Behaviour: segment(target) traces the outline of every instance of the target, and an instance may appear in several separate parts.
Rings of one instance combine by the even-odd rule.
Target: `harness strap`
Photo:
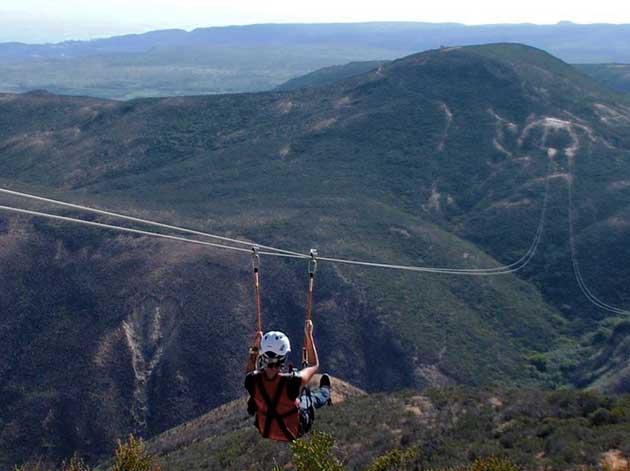
[[[311,249],[310,252],[311,259],[309,261],[309,284],[307,296],[307,305],[306,320],[309,321],[312,319],[313,300],[315,277],[317,269],[317,259],[318,253],[316,249]],[[306,347],[306,336],[302,354],[302,366],[306,368],[309,364],[308,351]]]
[[[289,441],[293,441],[297,438],[287,427],[284,421],[284,418],[296,413],[299,409],[295,406],[285,413],[281,414],[277,413],[277,406],[279,402],[286,383],[286,378],[281,375],[273,401],[269,396],[264,386],[262,375],[258,375],[258,386],[260,391],[267,406],[264,428],[263,427],[262,434],[263,438],[268,438],[271,428],[272,423],[275,419],[282,432]]]
[[[252,248],[252,265],[254,277],[255,289],[255,298],[257,321],[257,329],[259,332],[262,331],[262,312],[260,280],[260,257],[258,251],[259,249],[257,245]]]

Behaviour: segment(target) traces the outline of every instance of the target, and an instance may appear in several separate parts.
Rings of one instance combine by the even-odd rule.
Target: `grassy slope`
[[[536,128],[521,143],[517,137],[535,117],[553,116],[588,124],[597,142],[579,149],[578,208],[594,208],[590,219],[597,222],[626,208],[624,186],[611,199],[608,185],[630,178],[627,162],[629,129],[623,120],[604,122],[593,106],[599,102],[627,114],[622,102],[563,63],[539,51],[513,45],[433,51],[396,61],[378,71],[317,91],[138,100],[123,103],[42,95],[0,96],[0,169],[4,183],[80,201],[301,250],[316,246],[323,254],[438,266],[492,266],[517,259],[528,247],[538,224],[548,155]],[[60,455],[68,444],[97,453],[119,434],[132,430],[156,433],[236,397],[240,388],[239,352],[248,339],[252,316],[246,258],[160,244],[144,245],[140,240],[47,223],[19,222],[2,216],[6,240],[20,240],[17,247],[7,244],[4,267],[19,266],[22,274],[3,295],[3,345],[15,358],[3,384],[4,420],[17,420],[18,433],[8,432],[3,438],[9,461],[30,452]],[[565,185],[554,178],[545,241],[532,266],[518,276],[465,279],[323,265],[318,286],[317,331],[327,370],[372,391],[446,383],[565,384],[578,358],[572,347],[602,317],[577,294],[567,262]],[[157,306],[170,306],[164,356],[150,377],[146,392],[148,412],[137,421],[134,381],[120,323]],[[302,264],[272,260],[265,262],[265,304],[269,323],[299,339],[304,285]],[[42,430],[31,443],[18,441],[45,418],[45,412],[28,408],[49,390],[54,392],[44,404],[57,415],[54,431]],[[611,262],[611,286],[596,286],[609,302],[625,302],[625,293],[614,281],[626,278],[625,268]],[[88,338],[88,352],[75,363],[68,388],[69,365],[48,351],[77,352],[86,347],[78,338]],[[509,157],[494,145],[499,124],[495,115],[515,123],[517,134],[502,130]],[[570,143],[566,131],[551,131],[544,143],[561,149]],[[70,265],[76,272],[66,298],[51,280],[68,276]],[[36,249],[48,274],[44,283],[30,274]],[[14,306],[11,301],[38,287],[36,305]],[[65,422],[63,404],[83,403],[86,411]],[[34,380],[44,358],[56,375]],[[580,212],[580,241],[586,242],[590,226]],[[42,328],[28,331],[26,344],[18,341],[27,321]],[[54,433],[61,437],[49,452],[42,444]],[[553,171],[561,172],[566,164],[562,151]],[[86,262],[94,271],[92,276],[78,276]],[[545,369],[531,358],[547,354]],[[628,236],[623,226],[615,233],[620,243]],[[155,349],[148,336],[145,360]],[[214,335],[225,339],[225,345],[211,342]],[[42,307],[54,305],[55,317]],[[445,105],[453,117],[449,125]],[[78,335],[89,324],[89,334]]]
[[[354,397],[318,412],[315,430],[331,433],[336,439],[336,453],[352,470],[363,470],[377,457],[394,448],[418,448],[416,464],[423,468],[448,467],[467,464],[479,457],[494,456],[508,456],[526,470],[548,465],[554,469],[574,469],[580,465],[599,466],[605,451],[620,450],[627,456],[630,451],[630,397],[611,398],[591,393],[570,392],[542,392],[534,390],[485,390],[449,388],[429,390],[422,394],[413,391]],[[165,468],[174,471],[204,469],[211,470],[270,469],[276,464],[282,466],[291,461],[288,446],[260,439],[244,409],[244,398],[194,421],[155,437],[150,446]]]

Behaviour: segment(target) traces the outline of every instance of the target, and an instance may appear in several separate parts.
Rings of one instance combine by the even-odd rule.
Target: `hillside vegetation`
[[[499,44],[464,48],[447,48],[409,56],[327,87],[286,92],[113,101],[38,93],[0,95],[0,185],[302,251],[315,247],[324,255],[424,266],[481,268],[511,263],[526,254],[538,229],[549,175],[547,215],[540,245],[531,263],[518,273],[497,277],[462,277],[365,268],[322,263],[317,280],[315,332],[326,370],[370,392],[459,384],[522,387],[597,386],[612,392],[627,392],[627,343],[621,335],[625,316],[601,311],[587,301],[575,282],[568,233],[568,183],[574,183],[576,251],[585,281],[596,296],[621,307],[630,306],[628,255],[630,114],[628,101],[544,52],[521,45]],[[242,395],[242,362],[255,325],[249,256],[2,213],[0,221],[0,467],[36,456],[62,459],[77,451],[92,461],[111,452],[117,438],[133,433],[151,437]],[[304,316],[307,265],[299,260],[263,259],[264,327],[287,331],[299,352]],[[3,198],[9,204],[27,205],[25,201]]]
[[[560,470],[581,468],[625,471],[630,458],[630,396],[610,397],[590,392],[562,391],[555,392],[442,388],[423,392],[409,391],[392,394],[353,395],[329,408],[318,410],[315,431],[290,445],[261,439],[246,414],[244,398],[224,406],[206,415],[160,435],[147,444],[133,436],[118,443],[115,456],[94,469],[115,471],[244,470],[273,471],[295,469],[299,471],[410,471],[420,469],[474,471],[514,471],[543,468]],[[77,454],[58,467],[41,463],[24,464],[15,471],[88,471],[92,470]],[[346,385],[334,379],[333,387]]]
[[[276,91],[287,91],[296,90],[304,88],[311,88],[327,86],[346,79],[370,72],[389,62],[390,61],[366,61],[362,62],[352,62],[342,65],[336,65],[319,69],[308,74],[291,79],[275,88]]]
[[[594,79],[608,86],[621,92],[630,92],[630,64],[579,64],[575,66],[582,72],[590,76]]]
[[[421,394],[413,391],[355,397],[317,412],[316,430],[334,437],[335,445],[331,453],[344,468],[356,470],[396,469],[400,470],[435,469],[467,466],[479,459],[498,457],[509,460],[519,469],[575,469],[580,466],[595,467],[607,465],[616,471],[630,455],[630,397],[608,397],[594,393],[569,391],[545,392],[530,390],[479,390],[459,388],[431,389]],[[281,469],[296,457],[286,445],[262,440],[244,411],[244,399],[221,409],[221,418],[208,416],[205,427],[200,429],[193,424],[186,424],[159,436],[148,446],[166,470],[248,470],[255,462],[258,470],[267,471],[278,465]],[[402,463],[400,467],[375,467],[378,462],[385,463],[388,455],[391,463],[396,455]],[[197,429],[193,436],[188,433],[189,428]]]

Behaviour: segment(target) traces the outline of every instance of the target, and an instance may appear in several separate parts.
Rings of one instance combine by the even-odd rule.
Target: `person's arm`
[[[246,373],[250,373],[256,369],[256,364],[261,343],[263,334],[260,330],[256,334],[254,342],[250,350],[247,364],[246,369]]]
[[[319,369],[319,360],[313,337],[313,324],[310,320],[306,322],[305,329],[305,347],[307,351],[309,361],[311,362],[311,365],[301,370],[300,375],[302,379],[302,385],[304,386],[308,384],[312,378],[314,374],[316,374]]]

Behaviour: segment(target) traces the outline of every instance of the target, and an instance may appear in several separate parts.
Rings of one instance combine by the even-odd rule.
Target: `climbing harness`
[[[315,249],[310,249],[310,258],[308,266],[309,280],[307,296],[306,315],[306,320],[307,322],[312,320],[313,299],[314,290],[315,276],[317,269],[317,263],[318,251]],[[302,366],[306,368],[309,364],[308,351],[306,346],[308,340],[305,334],[305,339],[302,354]]]
[[[255,396],[258,414],[256,420],[256,424],[259,431],[263,438],[268,438],[280,441],[292,441],[300,436],[300,420],[299,399],[289,400],[286,385],[287,381],[287,377],[279,374],[272,380],[265,380],[262,372],[255,375],[256,380],[255,387],[260,394]],[[269,393],[264,384],[270,385],[272,389]],[[285,410],[280,409],[280,405],[287,405]]]

